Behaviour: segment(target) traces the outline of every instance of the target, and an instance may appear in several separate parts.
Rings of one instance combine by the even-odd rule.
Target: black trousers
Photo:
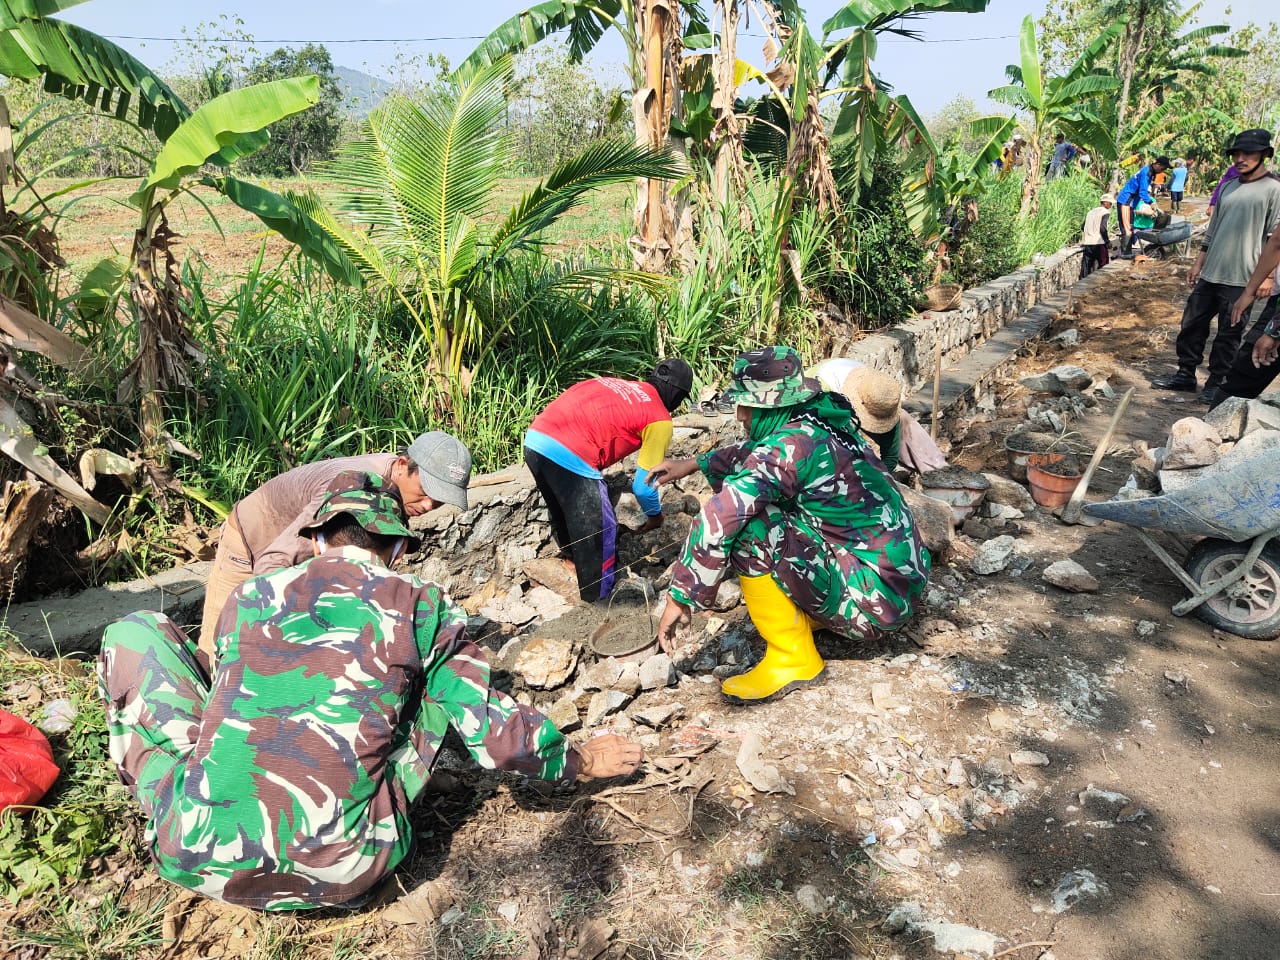
[[[1107,249],[1106,244],[1090,244],[1082,246],[1082,253],[1080,278],[1084,278],[1108,262]]]
[[[1196,284],[1187,300],[1176,345],[1179,371],[1193,376],[1203,359],[1205,348],[1211,333],[1214,315],[1218,320],[1218,330],[1210,352],[1208,385],[1221,385],[1225,381],[1239,347],[1244,328],[1243,322],[1238,326],[1231,326],[1231,308],[1243,291],[1243,287],[1211,283],[1201,279]]]
[[[526,446],[523,457],[548,508],[554,538],[561,549],[570,551],[574,562],[580,595],[583,601],[592,602],[608,596],[614,583],[616,568],[617,521],[604,480],[576,475]]]
[[[1222,387],[1226,395],[1252,399],[1257,397],[1267,389],[1280,372],[1280,358],[1260,368],[1255,367],[1252,361],[1253,346],[1275,314],[1280,296],[1272,296],[1267,301],[1259,317],[1243,340]]]

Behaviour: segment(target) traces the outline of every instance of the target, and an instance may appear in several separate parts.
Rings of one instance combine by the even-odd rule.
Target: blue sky
[[[379,73],[395,60],[397,46],[410,53],[440,52],[456,63],[474,47],[475,39],[528,5],[530,0],[474,0],[460,3],[429,0],[277,0],[207,2],[203,0],[92,0],[62,13],[65,18],[109,37],[175,38],[183,30],[225,15],[241,17],[245,29],[266,51],[288,42],[322,41],[328,45],[336,64]],[[1044,2],[1022,3],[994,0],[983,14],[942,14],[929,16],[916,26],[925,33],[925,43],[885,39],[876,62],[877,70],[900,93],[906,93],[923,113],[932,113],[958,93],[986,105],[985,91],[1004,82],[1003,67],[1017,58],[1017,30],[1025,14],[1041,15]],[[1206,0],[1199,22],[1264,23],[1274,19],[1275,0],[1246,0]],[[163,39],[116,39],[120,44],[152,66],[162,67],[173,58],[173,44]],[[605,43],[595,62],[620,81],[622,54],[620,42]],[[843,4],[838,0],[811,0],[805,6],[812,23],[819,24]],[[757,29],[748,25],[740,54],[759,64]]]

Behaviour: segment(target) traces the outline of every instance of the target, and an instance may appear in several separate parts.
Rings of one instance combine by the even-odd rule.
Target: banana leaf
[[[342,249],[307,212],[284,196],[263,187],[229,176],[203,178],[201,182],[221,193],[242,209],[254,214],[267,226],[298,246],[303,254],[320,264],[334,280],[352,286],[363,285],[363,277],[355,265]]]
[[[320,81],[315,75],[309,75],[262,83],[234,90],[215,98],[202,106],[175,131],[158,154],[146,179],[130,200],[138,204],[148,192],[158,188],[173,189],[183,176],[195,172],[208,161],[225,166],[263,146],[269,138],[265,128],[277,121],[311,107],[320,99]]]

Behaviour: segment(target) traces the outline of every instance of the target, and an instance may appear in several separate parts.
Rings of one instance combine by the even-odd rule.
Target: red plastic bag
[[[12,805],[34,805],[50,788],[59,774],[48,741],[41,732],[21,718],[0,710],[0,811]]]

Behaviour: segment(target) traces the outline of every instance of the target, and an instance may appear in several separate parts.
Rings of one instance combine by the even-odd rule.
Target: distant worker
[[[1224,385],[1240,344],[1244,326],[1233,315],[1233,308],[1245,292],[1280,216],[1280,178],[1266,170],[1266,161],[1274,155],[1269,130],[1250,129],[1237,134],[1229,153],[1240,175],[1222,186],[1218,209],[1206,231],[1198,258],[1187,273],[1187,281],[1193,288],[1186,303],[1176,344],[1178,369],[1175,374],[1153,380],[1151,385],[1159,389],[1196,392],[1196,373],[1211,333],[1213,317],[1218,316],[1218,329],[1210,352],[1208,377],[1199,399],[1212,406],[1221,400]]]
[[[317,507],[335,477],[351,470],[371,472],[396,487],[409,515],[418,516],[446,503],[467,509],[467,489],[472,467],[471,454],[464,444],[446,432],[432,431],[419,436],[398,454],[373,454],[324,460],[297,467],[271,479],[235,504],[223,525],[206,592],[198,647],[208,656],[213,656],[216,623],[230,593],[246,579],[299,563],[312,555],[312,541],[299,532],[314,516]]]
[[[1075,145],[1068,141],[1061,132],[1055,135],[1055,142],[1047,170],[1047,179],[1052,180],[1066,173],[1068,169],[1068,164],[1077,152]]]
[[[1108,224],[1110,210],[1115,201],[1114,194],[1106,193],[1101,198],[1098,206],[1089,211],[1084,220],[1081,238],[1082,254],[1080,278],[1084,278],[1097,269],[1109,262],[1109,247]]]
[[[194,644],[164,613],[133,613],[106,628],[99,664],[99,687],[106,706],[110,758],[145,815],[150,855],[163,878],[208,897],[259,910],[296,910],[361,905],[413,850],[412,806],[427,786],[450,729],[479,765],[561,783],[633,773],[644,759],[641,747],[609,734],[572,747],[548,719],[493,688],[487,655],[466,636],[466,616],[438,586],[390,569],[413,543],[399,497],[376,474],[344,473],[299,531],[313,542],[313,559],[246,582],[234,591],[221,619],[218,666],[210,684]]]
[[[904,625],[927,582],[930,561],[903,496],[855,428],[851,407],[844,395],[824,391],[818,381],[805,376],[796,350],[774,345],[744,353],[734,362],[727,399],[733,402],[748,439],[690,459],[665,461],[650,473],[654,483],[674,482],[701,469],[715,491],[691,526],[684,549],[673,570],[666,607],[658,625],[659,644],[670,653],[678,625],[689,623],[691,610],[710,607],[723,580],[736,574],[751,620],[767,645],[764,658],[749,672],[723,680],[722,693],[742,701],[759,701],[819,677],[825,666],[814,644],[813,629],[823,627],[846,637],[870,640]]]
[[[1185,159],[1177,158],[1174,162],[1169,186],[1171,210],[1174,213],[1179,213],[1185,190],[1189,171],[1187,167]]]
[[[631,489],[647,519],[634,533],[657,529],[663,521],[658,489],[645,482],[649,471],[665,459],[673,436],[672,415],[689,396],[693,383],[692,369],[683,359],[673,358],[660,361],[644,383],[609,377],[591,379],[574,385],[549,404],[534,420],[524,436],[524,459],[547,506],[553,535],[561,551],[571,552],[581,599],[590,602],[609,596],[615,580],[618,524],[601,471],[638,451],[638,465]]]
[[[1121,238],[1120,247],[1122,256],[1127,257],[1131,255],[1133,242],[1133,218],[1135,213],[1149,207],[1151,216],[1155,215],[1154,199],[1152,195],[1151,178],[1156,174],[1168,169],[1170,162],[1166,156],[1159,156],[1148,165],[1142,167],[1130,178],[1116,195],[1116,201],[1119,211],[1119,222]]]
[[[839,357],[826,360],[807,371],[806,375],[813,377],[828,391],[843,394],[852,404],[860,431],[870,440],[886,469],[891,472],[899,465],[920,473],[948,466],[945,457],[916,419],[901,407],[902,386],[895,378],[853,359]]]

